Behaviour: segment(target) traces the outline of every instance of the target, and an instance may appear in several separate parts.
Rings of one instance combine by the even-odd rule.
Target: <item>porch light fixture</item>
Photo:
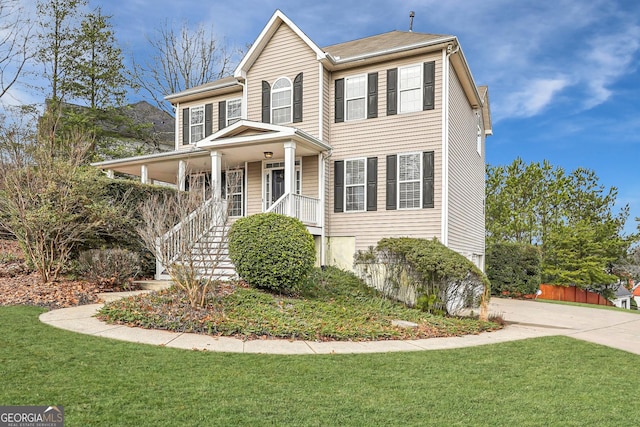
[[[273,156],[273,152],[270,152],[269,151],[262,153],[264,154],[264,158],[267,159],[271,159]]]

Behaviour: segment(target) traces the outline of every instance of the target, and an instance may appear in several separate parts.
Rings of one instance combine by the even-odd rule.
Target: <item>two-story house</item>
[[[484,260],[485,137],[492,132],[487,87],[476,86],[456,36],[396,31],[320,48],[280,11],[276,11],[231,76],[165,97],[176,109],[175,150],[171,152],[97,163],[99,168],[140,176],[143,182],[163,181],[187,190],[206,191],[207,197],[223,197],[233,201],[231,216],[244,216],[271,210],[300,218],[316,238],[319,264],[335,265],[351,270],[355,251],[374,245],[383,237],[407,236],[437,239],[483,268]]]

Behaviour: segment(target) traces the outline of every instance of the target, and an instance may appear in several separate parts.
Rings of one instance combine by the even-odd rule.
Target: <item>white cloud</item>
[[[553,100],[556,95],[570,84],[568,79],[562,77],[552,79],[536,79],[529,81],[521,82],[523,88],[516,92],[510,94],[498,101],[495,110],[500,111],[500,117],[518,117],[523,118],[535,116],[547,107]]]

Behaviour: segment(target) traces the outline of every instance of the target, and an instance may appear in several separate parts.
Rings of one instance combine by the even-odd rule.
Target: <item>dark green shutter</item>
[[[344,212],[344,161],[340,160],[341,161],[334,161],[334,212]]]
[[[344,79],[337,79],[335,82],[335,123],[344,122]]]
[[[396,210],[397,190],[397,155],[388,155],[386,161],[386,210]]]
[[[293,88],[293,123],[302,122],[303,116],[302,104],[303,90],[303,73],[299,73],[294,79]]]
[[[423,208],[434,208],[434,151],[423,152]]]
[[[189,136],[190,122],[189,124],[190,116],[189,112],[190,114],[189,108],[183,108],[182,121],[183,119],[182,128],[183,133],[182,137],[182,141],[185,145],[190,143]]]
[[[218,111],[218,130],[220,130],[226,127],[226,101],[221,101],[219,102]]]
[[[435,87],[435,61],[429,62],[424,62],[424,70],[423,105],[423,110],[430,110],[434,109],[435,105],[434,97]]]
[[[376,118],[378,115],[378,73],[377,72],[373,73],[368,73],[368,83],[367,106],[367,118]]]
[[[377,157],[367,158],[367,189],[366,187],[367,195],[367,211],[376,211],[377,209]]]
[[[387,70],[387,115],[393,115],[397,114],[397,68]]]
[[[206,137],[212,134],[212,122],[213,118],[212,105],[211,103],[205,105],[205,132],[204,136]]]
[[[262,81],[262,123],[270,123],[270,106],[271,90],[270,85],[267,81]]]

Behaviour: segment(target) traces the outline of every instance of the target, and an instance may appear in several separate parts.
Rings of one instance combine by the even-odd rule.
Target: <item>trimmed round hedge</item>
[[[312,270],[315,262],[315,247],[313,237],[298,219],[274,213],[261,213],[238,219],[232,226],[229,235],[229,254],[239,276],[254,287],[288,293],[295,292]]]

